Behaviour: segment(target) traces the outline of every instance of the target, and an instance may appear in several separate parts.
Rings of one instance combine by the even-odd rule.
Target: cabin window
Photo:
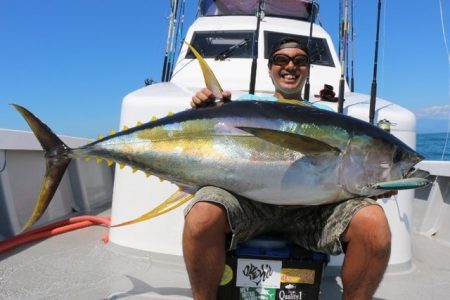
[[[310,54],[311,63],[313,64],[332,67],[335,67],[326,39],[313,37],[309,48]],[[288,36],[293,37],[307,44],[308,40],[308,36],[296,35],[277,32],[265,31],[264,33],[265,47],[264,56],[267,60],[269,57],[269,53],[273,45],[281,39]]]
[[[252,58],[254,39],[254,31],[201,31],[199,32],[195,32],[191,41],[191,45],[205,58],[213,58],[218,60],[225,59],[229,57],[236,58]],[[189,50],[185,58],[191,59],[195,58],[194,54]]]

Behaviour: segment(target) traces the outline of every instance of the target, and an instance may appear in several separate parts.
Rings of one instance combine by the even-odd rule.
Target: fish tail
[[[22,233],[29,228],[41,217],[47,208],[51,201],[71,159],[70,155],[71,149],[63,143],[63,142],[47,125],[42,122],[28,110],[16,104],[11,105],[18,111],[19,111],[28,124],[38,140],[45,152],[46,166],[45,176],[41,185],[38,197],[33,212],[22,229]]]

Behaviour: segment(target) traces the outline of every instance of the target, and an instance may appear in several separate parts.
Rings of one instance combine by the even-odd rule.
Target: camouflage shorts
[[[234,249],[237,243],[248,240],[258,235],[275,233],[283,238],[299,245],[307,249],[335,255],[342,253],[343,249],[340,238],[354,215],[360,208],[377,203],[371,199],[355,199],[333,204],[317,206],[293,207],[271,205],[258,202],[234,195],[220,188],[209,186],[199,190],[185,211],[185,216],[196,202],[214,202],[224,206],[228,215],[228,219],[232,233],[229,244],[229,249]]]

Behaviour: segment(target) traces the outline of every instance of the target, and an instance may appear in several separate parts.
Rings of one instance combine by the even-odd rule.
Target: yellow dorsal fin
[[[112,129],[109,131],[109,135],[113,135],[117,133],[116,132],[114,129]]]
[[[124,125],[122,129],[123,130],[128,130],[129,129],[128,126]]]
[[[195,48],[185,41],[186,45],[190,48],[194,55],[197,59],[200,65],[203,75],[206,86],[209,90],[211,90],[214,95],[217,99],[222,99],[222,94],[223,90],[220,85],[215,75],[207,63],[203,58],[201,55]]]
[[[277,100],[279,101],[277,102],[289,104],[293,104],[297,105],[304,106],[314,107],[315,106],[310,103],[302,100],[293,99],[289,99],[281,98]]]

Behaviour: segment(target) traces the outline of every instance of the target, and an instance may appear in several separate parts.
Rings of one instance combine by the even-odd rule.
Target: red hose
[[[4,252],[25,244],[38,240],[86,227],[94,225],[101,225],[109,227],[110,223],[110,217],[82,216],[77,216],[79,217],[74,217],[32,230],[16,236],[10,239],[0,242],[0,253]]]

